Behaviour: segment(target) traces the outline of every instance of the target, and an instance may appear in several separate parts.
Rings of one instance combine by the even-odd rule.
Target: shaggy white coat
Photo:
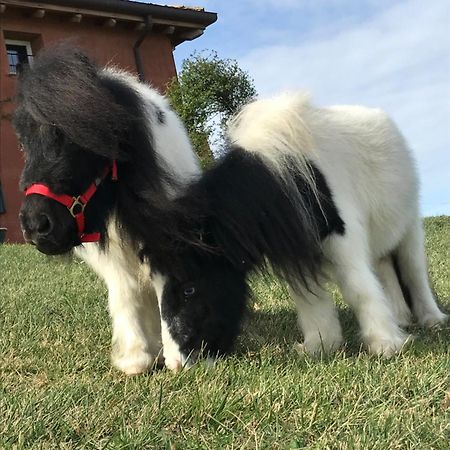
[[[444,321],[447,317],[439,310],[429,286],[422,227],[418,206],[418,180],[412,155],[397,127],[382,110],[357,106],[335,106],[324,108],[313,107],[305,94],[287,94],[272,99],[257,101],[244,108],[230,124],[229,135],[231,142],[262,156],[278,175],[283,178],[283,154],[296,158],[298,165],[308,179],[307,159],[311,161],[323,174],[328,184],[338,211],[345,224],[345,235],[332,234],[322,244],[327,263],[324,269],[327,278],[337,283],[345,300],[354,309],[360,325],[362,336],[370,351],[377,354],[389,355],[400,350],[409,338],[399,326],[410,324],[411,314],[403,297],[390,255],[397,253],[402,279],[411,292],[413,313],[420,325],[431,327]],[[335,349],[342,343],[342,333],[333,302],[328,292],[311,280],[312,293],[289,289],[298,309],[298,320],[304,336],[304,349],[309,353]]]

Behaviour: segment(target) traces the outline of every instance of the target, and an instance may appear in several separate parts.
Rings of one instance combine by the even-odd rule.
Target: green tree
[[[178,77],[173,79],[168,85],[167,94],[173,107],[185,123],[193,145],[204,167],[210,164],[213,159],[209,143],[211,142],[216,148],[223,148],[224,142],[224,128],[227,121],[242,106],[256,97],[256,92],[253,81],[248,74],[240,68],[235,60],[219,58],[215,51],[195,53],[183,62]]]

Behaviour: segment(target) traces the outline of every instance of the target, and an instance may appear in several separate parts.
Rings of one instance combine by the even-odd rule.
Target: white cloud
[[[346,24],[336,30],[336,24],[330,24],[332,33],[327,33],[327,22],[320,24],[318,33],[303,39],[298,31],[291,30],[287,41],[285,34],[279,42],[275,41],[272,45],[253,49],[238,61],[253,76],[260,95],[265,96],[282,90],[305,88],[311,91],[317,103],[323,104],[340,103],[357,103],[382,107],[394,117],[416,153],[423,185],[422,209],[425,214],[442,213],[450,214],[450,101],[450,37],[449,33],[450,5],[446,0],[427,2],[413,0],[392,3],[380,13],[363,22]]]

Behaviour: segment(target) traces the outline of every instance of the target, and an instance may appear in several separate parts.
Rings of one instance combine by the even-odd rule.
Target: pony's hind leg
[[[419,220],[418,220],[410,226],[400,243],[396,252],[396,256],[401,278],[406,287],[409,291],[411,299],[413,313],[419,323],[424,326],[431,327],[441,324],[449,317],[441,312],[432,293],[429,283],[424,245],[423,229]]]
[[[333,271],[345,301],[354,309],[360,325],[362,337],[368,347],[370,352],[389,356],[401,350],[409,338],[400,328],[380,283],[371,266],[367,244],[364,239],[365,233],[352,234],[357,238],[351,239],[346,236],[333,236],[329,241],[330,254],[333,262]]]
[[[334,303],[329,293],[321,286],[312,280],[308,280],[308,290],[304,287],[297,287],[289,286],[289,291],[297,306],[298,318],[298,322],[304,337],[303,350],[309,354],[318,354],[322,352],[331,352],[337,349],[342,343],[342,335],[341,328]]]
[[[409,308],[405,299],[396,273],[393,265],[392,256],[390,255],[380,259],[376,264],[376,271],[386,297],[390,303],[397,323],[401,326],[407,326],[411,324],[412,316],[410,308]]]

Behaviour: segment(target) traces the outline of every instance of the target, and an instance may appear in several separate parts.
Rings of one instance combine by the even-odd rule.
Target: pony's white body
[[[284,95],[270,100],[259,101],[246,106],[230,124],[229,137],[232,142],[265,158],[268,164],[283,178],[283,155],[294,157],[300,170],[308,177],[307,160],[312,162],[323,174],[328,184],[340,216],[345,224],[345,234],[331,234],[323,243],[324,254],[328,262],[324,268],[327,278],[337,282],[346,301],[353,307],[360,323],[363,338],[372,352],[390,354],[401,349],[408,338],[398,326],[410,323],[410,310],[405,303],[390,255],[397,255],[401,277],[411,293],[413,312],[420,324],[430,326],[443,322],[446,317],[437,307],[428,282],[422,227],[418,209],[418,181],[411,153],[397,128],[382,110],[356,106],[312,107],[306,95]],[[330,295],[311,279],[311,292],[290,288],[298,308],[300,325],[304,335],[304,349],[310,353],[337,348],[342,340],[341,328]]]
[[[76,254],[87,262],[97,274],[103,278],[108,288],[108,301],[113,330],[112,345],[112,361],[117,368],[129,375],[146,372],[162,354],[161,327],[158,301],[150,276],[148,263],[142,263],[138,257],[135,248],[118,233],[116,221],[112,218],[108,225],[108,244],[106,250],[101,250],[98,244],[86,244],[76,248]],[[149,132],[152,136],[154,149],[160,166],[170,173],[182,185],[200,172],[198,161],[183,125],[178,117],[171,109],[166,99],[150,87],[139,82],[130,74],[106,67],[104,75],[122,79],[138,93],[145,103]],[[159,123],[154,106],[164,113],[164,123]],[[171,186],[166,186],[168,199],[176,194]]]

